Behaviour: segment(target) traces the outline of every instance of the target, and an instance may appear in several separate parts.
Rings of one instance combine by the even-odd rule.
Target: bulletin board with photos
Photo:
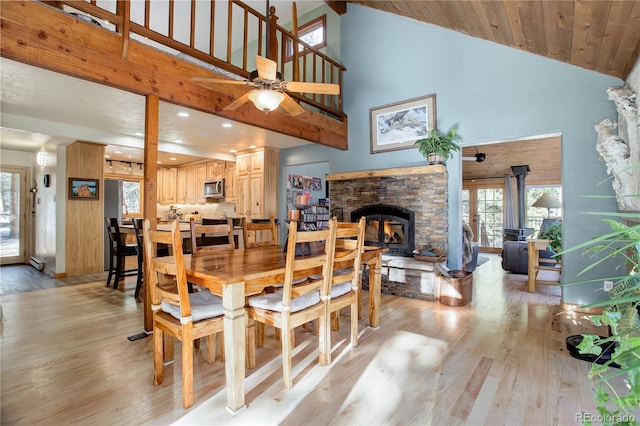
[[[322,178],[292,174],[288,174],[287,179],[287,218],[293,221],[297,221],[300,230],[309,230],[324,229],[328,226],[329,214],[329,199],[324,197],[324,187]]]

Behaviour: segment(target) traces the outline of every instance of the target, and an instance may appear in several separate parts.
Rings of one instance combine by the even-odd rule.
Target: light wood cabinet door
[[[236,202],[236,171],[234,163],[227,163],[225,170],[225,202]],[[233,165],[233,167],[229,167],[229,165]]]
[[[238,176],[243,175],[248,175],[250,172],[250,166],[251,154],[241,154],[236,157],[236,168],[237,174]]]
[[[214,161],[210,161],[206,163],[206,180],[219,180],[225,177],[225,161],[215,160]]]
[[[178,169],[174,167],[168,168],[163,168],[162,189],[162,204],[171,204],[177,202],[177,191],[178,173]]]
[[[253,219],[260,219],[265,217],[264,210],[264,199],[265,195],[264,190],[264,176],[261,174],[252,174],[249,177],[249,188],[250,194],[249,199],[250,203],[249,212],[249,217]]]
[[[250,217],[251,196],[249,180],[249,176],[246,174],[238,175],[236,183],[237,192],[236,197],[236,214],[243,216]]]
[[[264,152],[260,151],[262,152],[257,152],[250,154],[249,160],[250,174],[257,173],[264,173],[264,165],[265,157]]]
[[[208,163],[201,163],[195,165],[195,180],[194,184],[195,202],[200,203],[204,203],[206,200],[204,194],[204,183],[207,179]]]
[[[157,170],[157,178],[156,182],[157,190],[157,203],[162,203],[163,201],[163,185],[164,168],[159,167]]]
[[[195,203],[195,195],[194,188],[195,184],[194,167],[192,164],[191,166],[179,167],[177,174],[177,198],[176,202],[183,204],[191,203]]]

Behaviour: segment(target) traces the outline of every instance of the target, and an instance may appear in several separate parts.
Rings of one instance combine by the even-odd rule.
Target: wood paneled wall
[[[69,200],[67,195],[64,201],[66,205],[66,270],[67,276],[95,273],[104,271],[104,236],[103,177],[104,145],[82,142],[75,142],[67,147],[67,162],[66,172],[67,178],[87,178],[99,180],[99,196],[97,200]]]

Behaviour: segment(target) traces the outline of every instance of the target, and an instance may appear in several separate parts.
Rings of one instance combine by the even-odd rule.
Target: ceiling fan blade
[[[282,101],[281,106],[292,116],[301,115],[305,110],[297,102],[286,93],[282,92],[286,98]]]
[[[271,81],[276,80],[277,64],[275,61],[256,55],[256,64],[259,77],[265,80],[269,80]]]
[[[245,103],[249,101],[249,94],[253,92],[254,91],[249,91],[234,101],[224,108],[222,109],[225,110],[235,110],[237,109]]]
[[[462,157],[462,160],[465,161],[476,161],[476,158],[474,157]]]
[[[294,92],[311,93],[321,94],[336,95],[340,94],[340,87],[338,84],[322,83],[318,83],[298,82],[293,81],[289,82],[282,82],[282,87],[286,90]]]
[[[238,80],[224,79],[209,78],[193,77],[190,81],[201,86],[206,87],[210,89],[216,89],[218,84],[224,84],[245,85],[251,85],[251,82]]]

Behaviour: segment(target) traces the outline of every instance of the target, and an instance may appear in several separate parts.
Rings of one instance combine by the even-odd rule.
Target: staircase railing
[[[107,22],[106,27],[123,36],[123,55],[125,55],[129,40],[133,39],[150,44],[177,55],[182,59],[200,61],[209,68],[233,78],[248,78],[251,70],[255,69],[255,55],[265,56],[267,18],[241,1],[231,0],[225,3],[213,0],[206,2],[170,0],[166,2],[117,0],[107,1],[88,0],[87,1],[42,1],[69,12],[71,8]],[[272,39],[276,39],[280,47],[277,52],[279,70],[286,81],[294,81],[294,72],[298,81],[341,84],[345,67],[300,39],[291,32],[280,26],[272,19],[270,26]],[[344,118],[341,95],[330,95],[289,93],[296,99],[330,115],[340,119]],[[289,40],[303,47],[299,53],[291,58],[287,51]],[[241,28],[234,28],[234,22],[242,21]],[[294,70],[293,60],[298,63],[298,70]]]

